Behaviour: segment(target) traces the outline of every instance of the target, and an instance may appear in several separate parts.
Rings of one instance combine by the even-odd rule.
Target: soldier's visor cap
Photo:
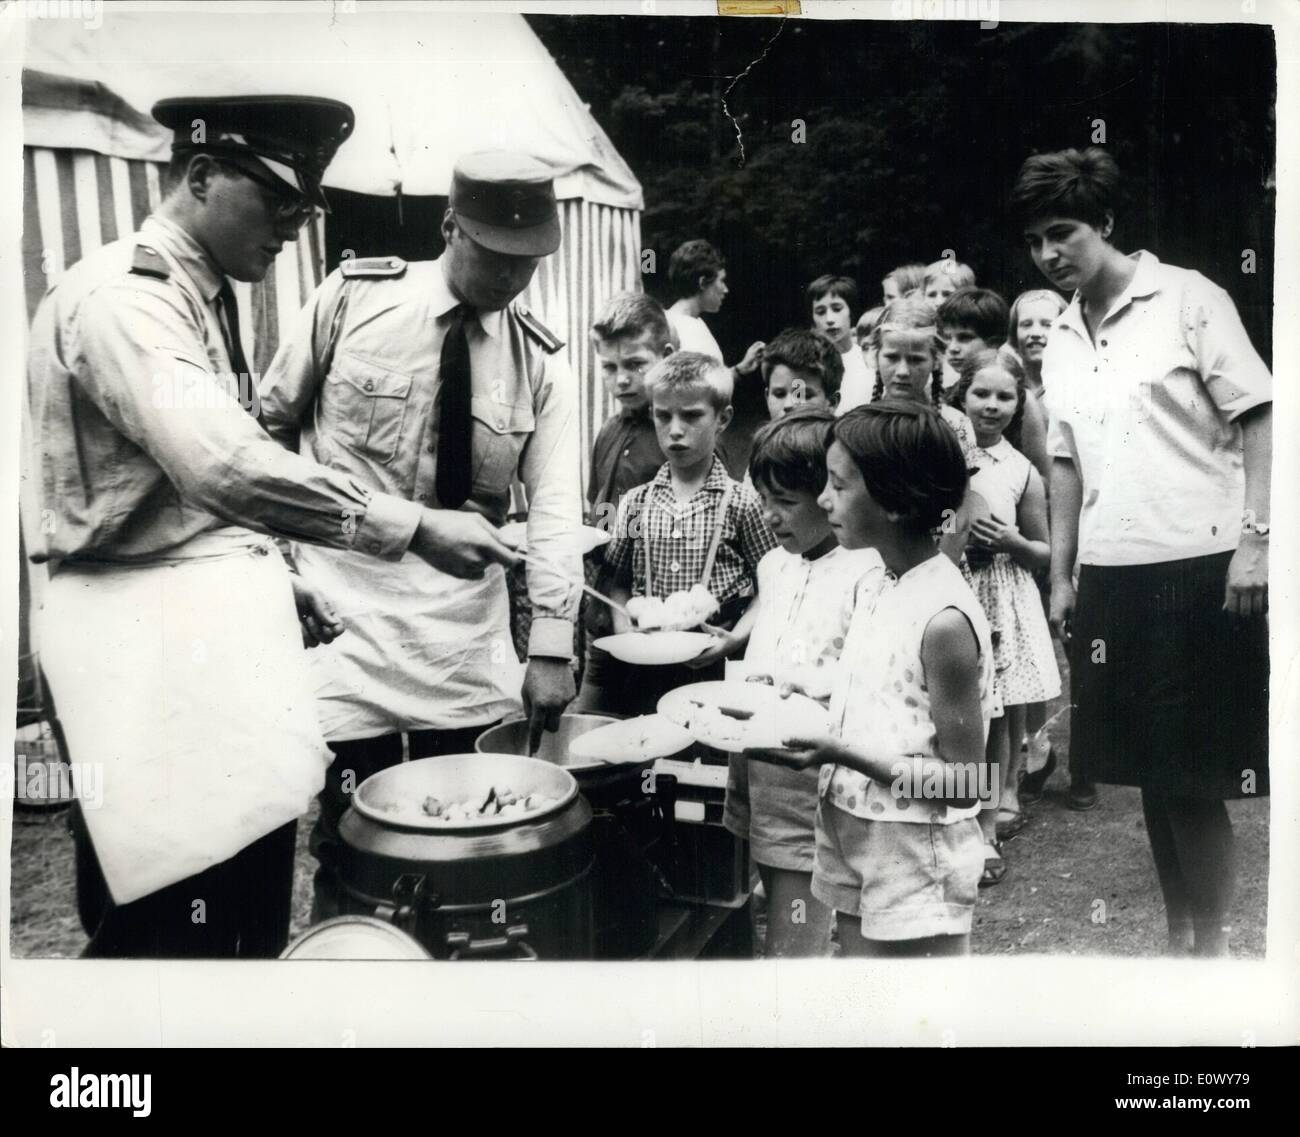
[[[161,100],[152,107],[153,118],[174,132],[173,152],[193,151],[235,158],[256,158],[288,191],[295,192],[312,204],[328,211],[328,204],[320,184],[325,171],[340,145],[350,136],[355,120],[351,107],[337,100],[308,96],[233,96],[172,98]]]
[[[521,256],[546,256],[559,248],[561,235],[551,167],[530,156],[506,151],[485,151],[462,157],[454,166],[449,203],[462,230],[487,249],[505,254]]]

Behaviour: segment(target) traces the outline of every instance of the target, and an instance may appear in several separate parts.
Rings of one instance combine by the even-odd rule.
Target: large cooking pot
[[[584,959],[592,956],[591,872],[594,858],[590,810],[571,773],[545,762],[512,754],[479,753],[426,758],[391,767],[363,781],[341,821],[337,871],[346,913],[382,915],[412,936],[436,958]],[[548,807],[510,819],[488,814],[469,821],[445,822],[426,815],[422,804],[430,795],[444,802],[485,800],[492,789],[508,788],[520,797],[542,794],[554,800]]]
[[[655,759],[630,762],[591,761],[571,757],[568,746],[575,738],[618,720],[602,715],[573,713],[561,715],[559,729],[544,734],[535,757],[571,774],[594,810],[593,831],[596,859],[593,887],[596,959],[633,959],[651,952],[658,936],[658,896],[670,889],[657,863],[672,840],[675,779],[646,777]],[[529,724],[525,718],[502,723],[481,734],[474,745],[480,752],[528,754]]]

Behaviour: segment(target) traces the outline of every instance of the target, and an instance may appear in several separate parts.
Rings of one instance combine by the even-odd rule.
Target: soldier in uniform
[[[335,915],[337,896],[328,855],[350,795],[369,775],[402,760],[404,732],[410,758],[471,751],[479,732],[524,708],[531,716],[533,738],[553,728],[575,692],[571,665],[581,563],[574,538],[582,517],[576,384],[559,350],[563,344],[515,300],[561,239],[550,168],[526,156],[498,151],[465,156],[457,163],[442,229],[446,251],[436,260],[409,264],[392,257],[345,261],[307,305],[297,334],[282,344],[260,388],[265,424],[274,438],[373,489],[423,504],[479,514],[498,524],[506,519],[512,482],[521,480],[528,496],[528,593],[533,612],[526,670],[513,652],[505,575],[495,568],[479,581],[459,581],[412,558],[381,564],[349,550],[302,546],[294,553],[300,568],[332,596],[349,634],[313,659],[323,729],[334,753],[312,846],[323,864],[317,876],[315,917]]]
[[[50,581],[38,622],[42,661],[64,730],[82,805],[77,832],[78,901],[92,956],[179,957],[275,956],[287,941],[296,821],[322,786],[329,754],[321,737],[302,652],[304,638],[330,640],[342,628],[316,593],[292,579],[266,533],[323,544],[392,562],[410,552],[451,576],[482,576],[490,563],[514,563],[514,552],[482,517],[427,507],[285,450],[260,427],[249,391],[230,279],[259,281],[279,251],[324,202],[319,179],[354,123],[350,107],[324,98],[165,99],[153,109],[156,119],[177,131],[165,199],[137,234],[91,253],[59,277],[33,319],[28,377],[40,482]]]

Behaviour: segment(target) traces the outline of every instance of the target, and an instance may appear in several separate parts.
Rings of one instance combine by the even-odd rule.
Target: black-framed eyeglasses
[[[300,229],[315,218],[318,211],[306,198],[285,192],[267,176],[260,175],[241,163],[226,161],[227,165],[271,193],[273,200],[272,208],[277,222],[291,221]]]

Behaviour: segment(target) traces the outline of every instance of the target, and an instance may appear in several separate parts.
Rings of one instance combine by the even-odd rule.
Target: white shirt
[[[1049,413],[1048,454],[1074,461],[1083,485],[1078,558],[1081,565],[1136,565],[1191,558],[1233,550],[1238,543],[1244,497],[1242,437],[1236,421],[1244,412],[1272,400],[1272,377],[1249,341],[1229,295],[1197,272],[1164,265],[1149,252],[1140,251],[1133,279],[1097,328],[1095,344],[1086,327],[1078,293],[1053,326],[1043,358],[1044,402]]]
[[[875,378],[858,345],[854,343],[841,357],[844,365],[844,372],[842,380],[837,414],[842,414],[854,407],[870,402]]]
[[[769,551],[757,565],[759,611],[744,655],[747,673],[769,673],[778,683],[785,678],[798,679],[802,668],[826,666],[839,659],[856,598],[880,589],[886,570],[878,552],[871,548],[850,550],[837,546],[814,561],[779,548]]]
[[[715,338],[702,318],[688,315],[678,310],[669,308],[666,313],[669,322],[677,334],[681,350],[698,352],[715,357],[719,362],[723,362],[722,352]]]
[[[988,505],[992,516],[1007,525],[1016,526],[1019,503],[1027,490],[1030,478],[1031,464],[1004,436],[990,448],[976,448],[969,459],[976,470],[970,477],[970,488],[979,494]]]
[[[885,747],[900,761],[922,757],[941,757],[921,655],[924,634],[933,617],[950,606],[959,610],[968,618],[978,641],[981,720],[986,740],[994,709],[992,636],[983,609],[956,566],[945,555],[937,554],[858,602],[845,640],[837,682],[830,704],[831,728],[850,745],[857,739],[872,739],[873,748]],[[818,793],[843,811],[871,820],[949,824],[978,815],[979,805],[958,810],[932,798],[891,794],[891,786],[840,765],[822,765]]]

